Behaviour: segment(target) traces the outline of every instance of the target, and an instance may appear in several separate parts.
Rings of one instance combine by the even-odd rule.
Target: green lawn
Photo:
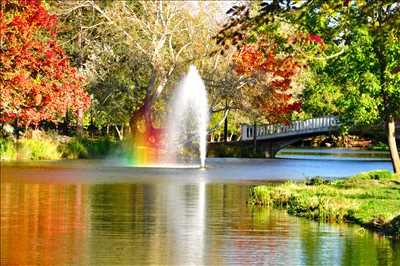
[[[384,170],[379,170],[370,172],[358,174],[349,178],[330,181],[326,181],[320,178],[315,178],[303,183],[297,183],[289,182],[281,185],[269,186],[256,186],[251,188],[249,203],[253,205],[261,205],[285,208],[291,214],[316,220],[334,222],[348,222],[355,223],[382,233],[388,235],[398,238],[400,237],[400,177],[395,175],[388,171]]]

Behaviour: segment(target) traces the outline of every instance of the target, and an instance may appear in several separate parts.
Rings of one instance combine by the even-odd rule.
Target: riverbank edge
[[[122,152],[122,146],[124,145],[128,146],[125,142],[119,141],[113,138],[107,137],[101,137],[93,138],[76,136],[72,137],[64,136],[53,134],[48,134],[38,131],[33,133],[28,137],[23,137],[18,140],[11,138],[0,138],[0,161],[12,161],[17,160],[28,161],[51,160],[89,159],[95,159],[104,158],[108,156],[117,155]]]
[[[392,173],[386,170],[378,170],[358,174],[347,178],[332,180],[324,180],[323,178],[317,177],[299,183],[289,182],[277,185],[258,185],[250,188],[249,195],[248,204],[254,206],[267,206],[282,209],[286,209],[289,214],[322,222],[341,223],[348,223],[360,225],[362,227],[397,240],[400,240],[400,176]],[[392,204],[380,204],[384,202]]]

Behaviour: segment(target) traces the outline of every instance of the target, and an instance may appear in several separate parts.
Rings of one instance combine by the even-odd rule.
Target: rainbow
[[[127,150],[129,151],[128,157],[128,161],[130,165],[138,166],[143,165],[143,166],[156,164],[160,162],[162,158],[166,151],[165,152],[164,130],[162,129],[150,127],[142,131],[137,129],[137,131],[129,142],[129,146]]]

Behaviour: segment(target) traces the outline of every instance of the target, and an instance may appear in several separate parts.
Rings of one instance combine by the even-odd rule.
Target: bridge
[[[267,157],[274,158],[278,151],[287,146],[295,143],[305,138],[325,134],[330,134],[338,131],[340,127],[340,122],[337,116],[326,116],[300,121],[293,121],[287,124],[254,125],[241,124],[241,137],[240,141],[236,141],[224,143],[209,143],[210,149],[215,148],[221,145],[225,145],[237,149],[244,156],[251,154],[255,154],[258,152],[265,152]],[[400,121],[397,121],[396,126],[396,134],[397,144],[400,145]]]
[[[259,140],[264,140],[291,137],[310,135],[326,133],[337,131],[340,127],[340,122],[338,118],[334,116],[325,116],[327,117],[322,117],[310,119],[302,121],[293,121],[286,125],[284,124],[260,125],[259,126],[242,124],[241,127],[241,141],[248,141],[256,139]]]
[[[241,143],[248,146],[252,145],[254,154],[258,151],[265,151],[270,158],[273,158],[279,150],[289,145],[308,137],[324,134],[328,134],[339,131],[340,126],[340,122],[338,118],[339,117],[330,116],[314,118],[302,121],[293,121],[286,124],[255,125],[241,124]]]

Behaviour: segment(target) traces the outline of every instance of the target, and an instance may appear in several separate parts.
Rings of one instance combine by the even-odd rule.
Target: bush
[[[317,185],[328,184],[329,182],[330,181],[326,180],[323,178],[319,176],[312,178],[311,179],[306,181],[305,184],[308,185],[312,186]]]
[[[62,154],[63,159],[64,158],[71,159],[88,158],[88,153],[86,147],[77,139],[72,139],[72,140],[63,145],[60,149]]]
[[[53,132],[47,132],[35,130],[25,132],[24,136],[20,139],[18,143],[14,140],[10,138],[0,138],[0,155],[2,160],[13,160],[17,159],[28,160],[55,160],[63,158],[71,159],[94,158],[101,158],[117,153],[115,152],[121,148],[121,143],[116,141],[112,138],[108,137],[102,137],[94,139],[90,138],[61,136]]]
[[[16,159],[16,148],[14,143],[12,139],[0,139],[0,160],[12,160]]]
[[[257,151],[255,155],[252,147],[250,147],[243,145],[235,145],[219,143],[213,143],[208,145],[207,152],[207,156],[210,157],[224,157],[245,158],[264,158],[266,157],[265,152],[259,151]]]
[[[355,175],[350,179],[362,179],[381,180],[386,180],[390,179],[395,178],[395,175],[391,172],[388,170],[373,170],[375,171],[371,171]]]
[[[25,139],[21,140],[20,144],[19,155],[21,159],[36,160],[56,160],[61,158],[61,154],[58,149],[59,145],[58,143],[50,139],[45,139]]]
[[[397,235],[399,239],[400,237],[400,215],[399,215],[392,219],[392,221],[387,225],[386,230],[387,230],[389,234],[393,235]]]
[[[378,143],[372,146],[368,147],[369,150],[376,151],[389,151],[389,146],[386,144],[382,142],[378,142]]]
[[[104,157],[110,155],[116,151],[120,146],[119,145],[113,138],[107,137],[99,137],[101,138],[93,139],[80,139],[81,143],[86,147],[89,157],[93,158],[97,158]]]
[[[70,159],[87,158],[102,158],[114,154],[116,150],[120,148],[120,144],[112,138],[108,137],[101,137],[96,139],[86,138],[74,138],[69,141],[63,145],[61,149],[60,149],[62,153],[62,157]]]

